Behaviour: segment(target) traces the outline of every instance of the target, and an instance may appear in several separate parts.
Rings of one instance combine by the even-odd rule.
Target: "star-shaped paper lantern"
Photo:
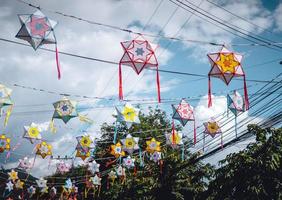
[[[126,65],[132,67],[137,74],[139,75],[144,68],[152,68],[156,69],[156,76],[158,96],[158,101],[161,102],[160,91],[160,84],[158,68],[158,62],[155,55],[154,50],[154,49],[150,43],[142,37],[140,36],[133,40],[129,41],[121,42],[122,47],[124,51],[124,53],[119,63],[119,96],[120,100],[123,100],[122,76],[122,70],[121,66]]]
[[[124,121],[125,122],[129,125],[131,125],[133,123],[140,123],[139,116],[140,109],[133,107],[130,103],[126,103],[124,107],[123,107],[121,111],[120,110],[116,108],[117,114],[117,121],[122,122]]]
[[[96,174],[95,176],[90,178],[90,182],[91,181],[93,185],[98,186],[102,185],[101,184],[101,178]]]
[[[161,150],[160,146],[161,142],[156,141],[155,138],[151,138],[153,139],[146,141],[146,146],[147,144],[146,151],[148,151],[146,152],[153,153],[157,151],[158,152],[162,151]]]
[[[243,77],[244,81],[244,93],[246,105],[246,108],[249,109],[249,105],[248,98],[246,82],[245,74],[241,65],[242,57],[242,55],[238,53],[232,52],[225,47],[223,46],[221,50],[220,51],[216,53],[212,53],[208,54],[208,57],[211,65],[211,69],[208,75],[209,79],[208,100],[208,106],[210,107],[212,106],[211,91],[211,81],[210,77],[215,77],[221,79],[228,86],[233,77]]]
[[[139,149],[138,143],[139,141],[139,137],[132,137],[131,134],[128,134],[125,139],[122,139],[121,141],[123,145],[123,150],[129,153],[130,154],[132,154],[134,151]]]
[[[23,189],[24,183],[24,182],[18,179],[15,185],[16,188],[19,189]]]
[[[70,178],[68,178],[65,182],[65,183],[64,187],[69,190],[70,190],[74,187],[73,186],[72,182]]]
[[[70,171],[71,166],[68,164],[62,161],[58,163],[57,162],[56,169],[57,167],[57,172],[61,174],[64,174]]]
[[[90,157],[90,149],[86,147],[85,148],[83,147],[79,144],[77,144],[76,149],[76,157],[80,157],[83,161],[84,160],[89,157]]]
[[[24,126],[24,131],[25,129],[24,136],[22,137],[29,139],[31,143],[34,143],[34,140],[40,140],[42,139],[41,132],[42,130],[37,124],[33,123],[32,122],[30,126]]]
[[[227,106],[230,111],[237,117],[240,112],[244,112],[245,110],[245,103],[243,98],[236,90],[232,93],[234,94],[228,94],[227,97]]]
[[[109,174],[108,173],[108,178],[112,180],[113,183],[117,177],[117,175],[115,171],[111,170]]]
[[[101,170],[99,170],[100,166],[100,164],[99,164],[94,160],[93,162],[89,163],[88,170],[92,172],[93,173],[97,173]]]
[[[185,126],[189,120],[194,122],[194,144],[196,144],[196,135],[195,120],[194,111],[193,107],[189,104],[183,99],[182,99],[178,105],[172,105],[173,110],[173,114],[172,118],[179,121],[182,125],[183,126]],[[173,121],[173,127],[172,127],[174,130],[174,123]]]
[[[11,139],[7,137],[5,136],[7,135],[1,134],[0,137],[0,153],[2,153],[6,150],[7,151],[9,151],[11,147],[10,144]]]
[[[54,103],[53,105],[55,109],[53,116],[53,118],[56,118],[61,119],[66,123],[71,119],[78,116],[76,105],[77,105],[77,102],[73,101],[70,100],[65,97],[63,99]]]
[[[14,169],[12,169],[11,172],[8,173],[9,177],[9,180],[12,180],[14,183],[18,178],[18,172],[14,171]]]
[[[36,182],[39,188],[43,188],[47,187],[47,180],[45,180],[45,179],[41,177],[40,179],[36,180]]]
[[[159,152],[156,151],[154,152],[150,155],[150,160],[152,160],[156,163],[160,161],[158,160],[161,160],[162,154],[163,153]]]
[[[218,134],[222,133],[221,129],[217,122],[213,120],[210,120],[210,121],[203,123],[203,124],[205,128],[204,133],[209,135],[213,137],[214,137]]]
[[[21,24],[21,28],[18,33],[17,32],[16,38],[22,39],[30,43],[34,50],[37,50],[37,48],[43,45],[48,44],[55,44],[56,60],[58,75],[59,80],[60,78],[60,67],[58,57],[57,42],[56,37],[54,31],[54,29],[57,24],[57,22],[45,16],[42,12],[39,10],[32,14],[28,14],[18,15]]]
[[[119,177],[124,176],[125,176],[125,167],[124,169],[121,165],[116,168],[116,172]]]
[[[50,191],[51,198],[52,196],[54,198],[55,197],[57,193],[57,189],[53,186]]]
[[[52,154],[52,145],[47,143],[48,142],[43,141],[42,142],[36,145],[36,154],[41,156],[43,159],[47,156],[51,156]]]
[[[4,188],[10,192],[13,190],[14,185],[10,180],[7,184],[6,182],[6,187]]]
[[[122,146],[120,142],[116,143],[115,145],[111,145],[111,154],[115,156],[117,158],[121,156],[125,156],[125,152],[122,150]]]
[[[29,195],[29,197],[31,197],[35,194],[36,190],[36,188],[32,186],[30,186],[27,190],[27,191]]]
[[[93,142],[90,136],[88,135],[83,135],[85,136],[80,136],[76,137],[77,140],[80,145],[85,148],[90,148],[92,146],[93,148]]]
[[[135,163],[135,159],[133,158],[130,157],[132,156],[127,156],[127,157],[123,159],[123,166],[124,166],[129,169],[132,168],[136,167],[135,166],[134,161]]]
[[[183,134],[181,132],[177,132],[175,129],[174,135],[171,133],[166,134],[166,143],[174,148],[175,147],[179,147],[177,146],[183,145],[183,141],[182,140]]]
[[[32,164],[31,160],[26,157],[23,158],[25,159],[19,159],[19,163],[18,167],[25,170],[31,169],[33,166],[33,162]]]

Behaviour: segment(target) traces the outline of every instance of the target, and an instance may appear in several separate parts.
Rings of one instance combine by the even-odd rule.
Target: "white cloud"
[[[280,3],[278,7],[276,9],[274,13],[275,22],[277,31],[280,31],[281,33],[282,29],[282,3]]]

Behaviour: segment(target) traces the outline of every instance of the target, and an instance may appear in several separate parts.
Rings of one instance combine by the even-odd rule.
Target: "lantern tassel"
[[[157,89],[158,99],[158,103],[161,103],[160,86],[160,84],[159,71],[157,66],[157,70],[155,71],[157,71],[156,75],[157,85]]]
[[[62,78],[61,77],[61,73],[59,59],[58,53],[60,52],[58,52],[57,43],[56,44],[55,50],[56,54],[56,63],[57,67],[58,79]]]
[[[195,117],[194,120],[194,145],[195,145],[197,141],[196,136],[196,128]]]
[[[245,109],[248,110],[249,110],[249,102],[247,88],[245,75],[244,77],[244,91],[245,105]]]
[[[208,80],[208,107],[209,109],[212,105],[212,101],[211,90],[211,80],[209,75]]]
[[[119,63],[119,100],[123,100],[123,96],[122,81],[122,74],[121,67],[121,63]]]

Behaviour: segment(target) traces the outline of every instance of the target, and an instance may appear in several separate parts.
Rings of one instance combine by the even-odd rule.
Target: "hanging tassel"
[[[92,120],[86,116],[85,115],[81,115],[79,114],[78,116],[80,121],[83,122],[90,124],[93,124],[94,123],[93,120]]]
[[[209,109],[212,105],[212,101],[211,90],[211,80],[209,75],[208,80],[208,107]]]
[[[107,190],[109,190],[110,186],[109,176],[108,178],[107,176]]]
[[[8,121],[10,117],[13,107],[13,105],[11,105],[7,111],[6,114],[4,122],[4,127],[6,127],[8,123]]]
[[[142,152],[140,148],[139,149],[139,155],[140,163],[140,167],[143,167],[144,166],[142,156]]]
[[[185,150],[184,145],[183,143],[182,148],[181,160],[184,161],[184,156]]]
[[[5,163],[7,163],[7,161],[10,157],[11,153],[11,150],[7,152],[6,156]]]
[[[161,103],[160,86],[160,82],[159,73],[158,66],[156,71],[157,71],[156,77],[157,76],[156,78],[157,82],[157,91],[158,99],[158,103]]]
[[[61,77],[60,65],[58,55],[57,42],[55,45],[56,58],[57,70],[58,75],[58,79],[62,78]]]
[[[123,95],[122,80],[122,76],[121,63],[119,63],[119,100],[123,100]]]
[[[49,129],[52,133],[56,133],[57,130],[54,124],[54,119],[52,119],[49,124]]]
[[[223,133],[221,131],[221,148],[223,151]]]
[[[197,141],[196,138],[196,128],[195,117],[194,120],[194,145],[195,145]]]
[[[174,120],[172,120],[172,143],[173,145],[176,144],[175,130],[174,124]]]
[[[160,160],[159,162],[160,170],[161,175],[163,171],[163,160]]]
[[[116,144],[117,134],[118,130],[117,125],[117,120],[115,123],[114,134],[114,136],[113,143]]]
[[[205,133],[203,131],[203,154],[205,150]]]
[[[235,115],[235,133],[237,139],[237,115]]]
[[[245,74],[243,78],[244,78],[244,91],[245,105],[245,110],[249,110],[249,102],[247,88],[245,76]]]

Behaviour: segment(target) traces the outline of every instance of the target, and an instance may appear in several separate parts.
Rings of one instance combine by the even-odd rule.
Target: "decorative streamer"
[[[118,129],[117,124],[117,120],[115,123],[114,132],[114,136],[113,143],[116,144],[117,136]]]

